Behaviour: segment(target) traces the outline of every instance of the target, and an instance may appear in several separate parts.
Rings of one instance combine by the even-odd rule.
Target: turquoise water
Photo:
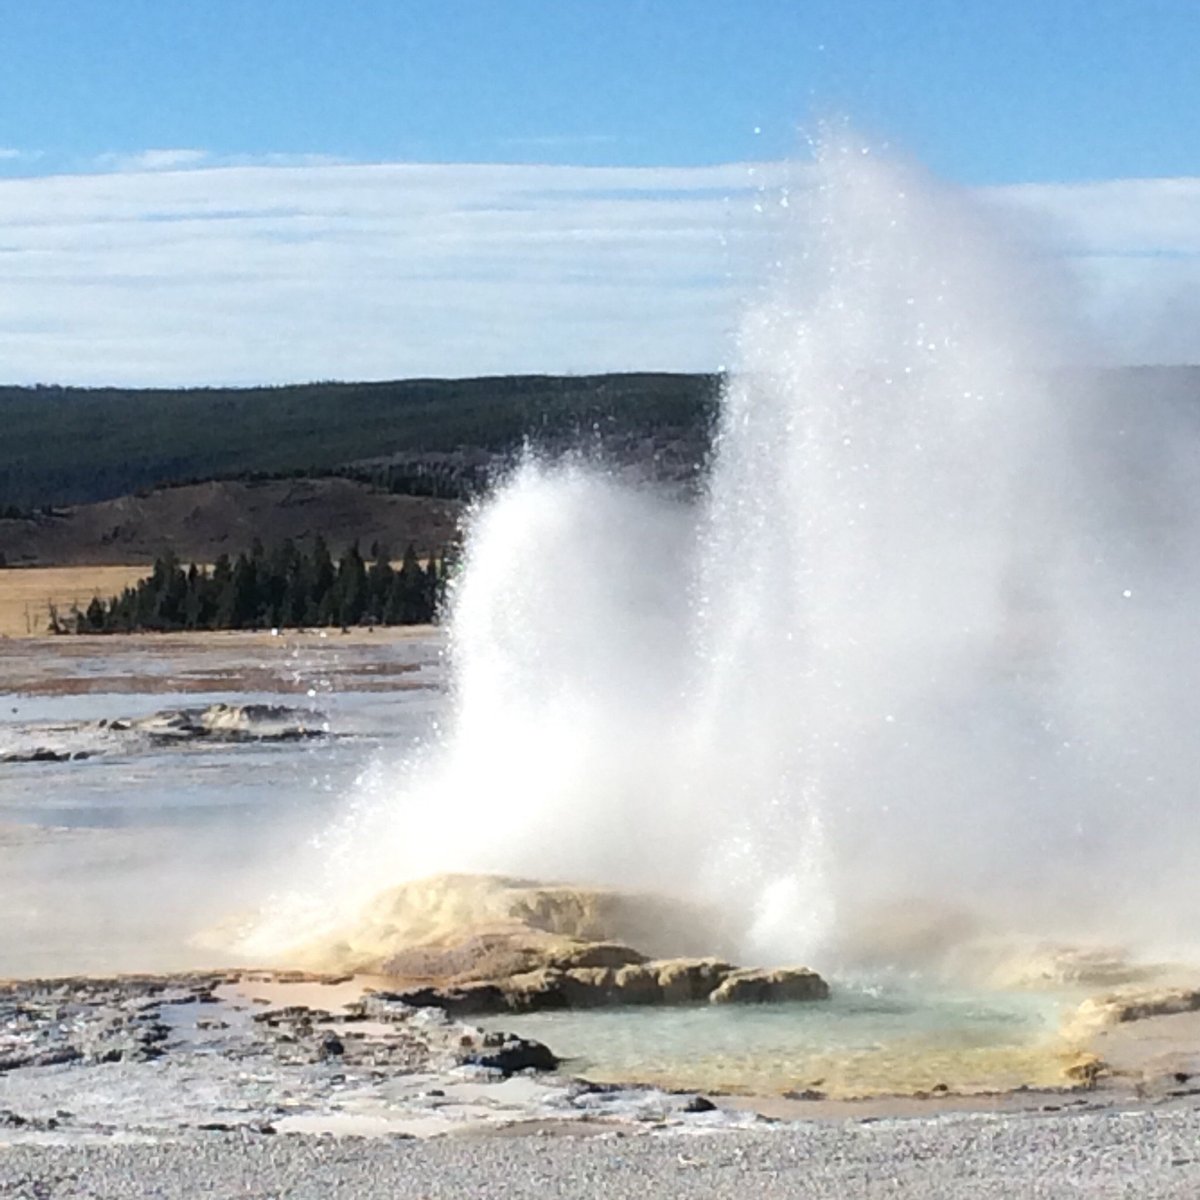
[[[1056,1033],[1067,996],[1042,993],[974,993],[921,989],[914,985],[835,984],[830,1001],[746,1007],[697,1005],[673,1008],[622,1008],[499,1016],[487,1024],[542,1040],[566,1060],[565,1070],[599,1082],[634,1082],[700,1090],[773,1093],[791,1090],[841,1096],[941,1090],[976,1092],[1063,1083]]]

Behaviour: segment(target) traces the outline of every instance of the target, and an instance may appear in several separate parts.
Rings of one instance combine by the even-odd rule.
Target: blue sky
[[[293,0],[9,0],[0,4],[4,69],[0,74],[0,380],[96,382],[247,382],[294,373],[344,376],[524,369],[717,365],[760,252],[738,258],[739,205],[753,189],[747,167],[807,154],[805,138],[830,114],[922,161],[943,178],[975,188],[1036,184],[1085,190],[1021,194],[1078,223],[1068,254],[1094,261],[1088,286],[1097,313],[1131,302],[1144,338],[1126,349],[1131,359],[1200,355],[1178,332],[1153,325],[1193,290],[1195,196],[1172,193],[1170,223],[1114,253],[1094,214],[1120,211],[1088,187],[1129,179],[1192,180],[1200,174],[1200,4],[1192,0],[840,0],[508,0],[504,3]],[[436,255],[415,231],[418,210],[450,219],[437,246],[510,247],[472,292],[461,252]],[[250,312],[271,307],[277,343],[270,354],[226,319],[219,342],[203,338],[208,313]],[[518,213],[506,234],[468,215],[484,204]],[[636,261],[638,306],[632,321],[620,269]],[[632,188],[663,200],[652,212],[617,202]],[[461,164],[459,173],[403,174],[400,165]],[[548,182],[543,166],[556,166],[552,204],[528,199]],[[302,262],[263,251],[267,243],[303,246]],[[366,272],[375,304],[365,308],[353,280]],[[498,173],[497,164],[518,164],[526,174]],[[234,269],[248,254],[256,272]],[[421,336],[404,339],[418,316]]]
[[[860,127],[896,140],[939,173],[965,183],[994,183],[1191,174],[1200,148],[1200,4],[1187,0],[523,0],[424,3],[412,0],[123,0],[10,2],[2,5],[5,70],[0,75],[0,145],[42,155],[15,170],[77,169],[104,154],[129,155],[151,147],[201,147],[222,155],[317,154],[367,161],[526,161],[613,165],[698,165],[788,155],[798,147],[797,131],[828,111],[848,114]]]

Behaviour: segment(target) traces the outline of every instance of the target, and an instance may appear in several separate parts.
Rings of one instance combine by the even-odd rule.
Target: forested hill
[[[434,460],[509,453],[527,439],[550,446],[592,441],[632,445],[635,458],[650,448],[693,469],[704,447],[719,388],[719,378],[708,375],[633,373],[590,376],[519,376],[364,383],[318,383],[282,387],[143,390],[108,388],[0,387],[0,507],[28,508],[98,501],[165,483],[211,478],[324,471],[353,464]]]
[[[207,480],[338,474],[385,492],[461,500],[484,482],[498,457],[508,456],[526,440],[555,452],[574,447],[597,451],[614,464],[634,464],[660,481],[692,480],[705,461],[721,384],[720,376],[694,374],[626,373],[585,376],[513,376],[364,383],[318,383],[280,387],[133,390],[116,388],[0,387],[0,515],[106,500],[164,485]],[[1200,366],[1165,366],[1054,372],[1053,389],[1082,395],[1097,406],[1097,427],[1115,430],[1179,421],[1191,438],[1200,426]]]

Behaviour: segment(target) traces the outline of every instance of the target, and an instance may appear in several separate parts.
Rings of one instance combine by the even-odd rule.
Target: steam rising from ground
[[[740,924],[746,960],[825,960],[854,954],[854,929],[881,927],[870,913],[919,900],[931,912],[965,911],[998,930],[1171,942],[1194,901],[1196,750],[1197,443],[1188,413],[1109,399],[1050,369],[1062,352],[1043,313],[1057,288],[1032,253],[959,195],[847,144],[828,143],[779,218],[789,253],[744,323],[738,369],[725,397],[706,494],[697,507],[617,484],[586,462],[526,462],[474,519],[453,613],[454,714],[437,741],[401,768],[381,765],[362,784],[350,818],[325,840],[326,880],[309,898],[315,912],[347,912],[379,888],[440,870],[481,870],[690,893],[720,904]]]

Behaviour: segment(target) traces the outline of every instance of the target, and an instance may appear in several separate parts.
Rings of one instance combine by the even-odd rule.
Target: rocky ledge
[[[743,969],[713,958],[648,960],[631,949],[607,943],[583,947],[576,956],[529,971],[498,979],[409,986],[385,993],[391,1000],[417,1006],[434,1006],[459,1015],[524,1012],[617,1005],[656,1005],[704,1002],[720,1004],[823,1000],[829,998],[828,984],[809,968]],[[599,965],[578,965],[597,958],[610,960]]]
[[[147,1062],[167,1055],[207,1050],[238,1058],[271,1057],[285,1064],[300,1065],[335,1059],[345,1065],[412,1070],[447,1069],[466,1065],[489,1069],[505,1076],[523,1070],[548,1071],[557,1068],[557,1057],[543,1044],[512,1034],[483,1030],[451,1020],[445,1013],[420,1010],[392,996],[367,992],[358,1000],[328,1009],[294,1003],[274,1006],[249,996],[256,976],[236,974],[30,981],[0,985],[0,1075],[23,1069],[78,1064]]]

